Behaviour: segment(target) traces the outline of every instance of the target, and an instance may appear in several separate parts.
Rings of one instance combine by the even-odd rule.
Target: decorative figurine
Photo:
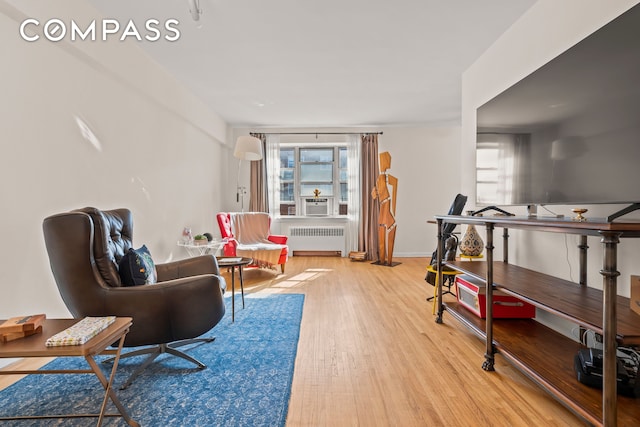
[[[574,221],[581,222],[586,222],[587,220],[588,219],[582,215],[588,211],[588,209],[580,208],[575,208],[571,211],[577,214],[576,217],[573,218]]]
[[[456,261],[456,256],[458,244],[457,239],[454,235],[445,240],[444,244],[445,252],[443,257],[443,261]]]
[[[184,243],[190,243],[194,240],[193,239],[191,228],[187,227],[184,227],[182,233],[182,238]]]
[[[379,155],[380,162],[379,163],[380,173],[376,181],[376,185],[371,194],[374,199],[378,199],[380,203],[378,236],[379,240],[379,259],[378,264],[389,266],[398,265],[392,262],[394,243],[397,225],[395,218],[397,190],[398,179],[389,174],[388,170],[391,166],[391,156],[389,152],[384,152]]]

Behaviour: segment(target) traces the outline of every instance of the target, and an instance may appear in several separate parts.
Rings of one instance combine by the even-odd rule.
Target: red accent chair
[[[225,212],[219,212],[216,216],[222,239],[226,241],[223,246],[223,256],[236,256],[236,247],[238,243],[232,231],[230,214]],[[275,244],[282,245],[287,245],[288,236],[282,235],[270,235],[266,238]],[[285,270],[285,264],[288,258],[288,247],[285,246],[282,250],[277,265],[278,263],[281,267],[282,274]]]

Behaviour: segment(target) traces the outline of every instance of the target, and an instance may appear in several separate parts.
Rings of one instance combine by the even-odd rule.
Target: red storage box
[[[475,278],[467,275],[457,275],[456,280],[457,299],[459,303],[481,318],[486,318],[486,286],[484,281]],[[531,318],[535,317],[535,307],[528,303],[522,301],[515,297],[507,295],[495,289],[493,295],[493,318]]]

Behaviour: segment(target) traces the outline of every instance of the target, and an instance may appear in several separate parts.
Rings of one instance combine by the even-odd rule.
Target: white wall
[[[398,179],[398,190],[396,220],[398,225],[393,257],[430,256],[436,245],[436,226],[426,222],[433,219],[435,215],[447,212],[460,187],[460,172],[457,160],[460,155],[460,127],[455,125],[424,127],[380,127],[368,129],[349,128],[331,129],[301,128],[291,129],[250,129],[256,132],[348,132],[362,133],[383,131],[379,138],[379,152],[389,151],[392,158],[389,173]],[[230,210],[239,210],[240,206],[235,200],[235,194],[224,198]],[[249,175],[247,164],[242,164],[241,185],[248,185]],[[249,129],[234,129],[234,137],[249,134]],[[314,136],[299,135],[299,140],[304,142],[316,140]],[[229,161],[237,172],[237,161],[229,151]]]
[[[226,124],[142,53],[134,42],[51,42],[44,40],[28,44],[18,34],[19,23],[26,17],[89,20],[101,17],[85,2],[63,1],[52,2],[0,2],[0,36],[4,58],[0,70],[1,112],[0,173],[2,209],[0,257],[0,318],[42,312],[53,318],[69,316],[52,278],[43,239],[42,222],[47,215],[87,206],[94,206],[103,209],[127,207],[133,210],[135,226],[134,245],[147,244],[157,263],[187,256],[176,244],[183,226],[191,226],[194,232],[216,231],[214,213],[221,209],[226,167],[222,158],[226,141]],[[83,137],[74,117],[79,115],[89,124],[101,144],[98,148]]]
[[[439,127],[385,128],[384,133],[379,140],[379,152],[389,151],[392,157],[390,173],[398,178],[398,194],[396,218],[398,227],[394,252],[394,256],[430,256],[437,245],[437,226],[426,222],[434,220],[434,215],[447,213],[461,185],[461,171],[457,160],[460,155],[460,127],[451,125]]]
[[[474,154],[476,125],[475,118],[476,108],[504,90],[636,4],[636,0],[540,0],[463,74],[462,144],[461,154],[462,188],[474,199]],[[567,279],[578,280],[578,262],[577,237],[549,234],[512,231],[511,247],[513,251],[512,261],[517,264],[536,269]],[[640,274],[637,264],[637,254],[640,247],[640,242],[633,240],[623,240],[619,248],[618,270],[622,273],[618,280],[619,294],[629,296],[630,274]],[[602,287],[602,279],[598,272],[602,265],[602,248],[597,238],[589,238],[589,255],[588,278],[589,286]],[[618,210],[623,206],[586,206],[589,210],[588,216],[605,216]],[[570,216],[572,206],[552,206],[553,211]],[[523,208],[515,208],[513,212],[523,214]]]

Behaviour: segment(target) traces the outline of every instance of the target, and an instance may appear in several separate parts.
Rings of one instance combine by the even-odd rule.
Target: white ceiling
[[[459,123],[461,106],[461,75],[499,36],[533,4],[536,0],[200,0],[202,15],[197,23],[191,18],[188,0],[90,0],[106,16],[123,20],[134,19],[137,26],[147,19],[178,19],[181,36],[177,42],[141,42],[139,46],[234,127],[319,127],[421,125],[435,123]]]

